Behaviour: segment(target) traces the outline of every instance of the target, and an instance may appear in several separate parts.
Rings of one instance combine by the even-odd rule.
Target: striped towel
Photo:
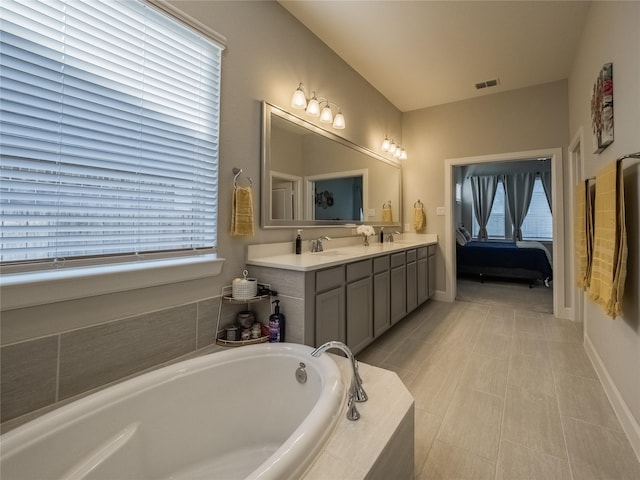
[[[387,222],[391,222],[393,221],[393,217],[391,205],[386,204],[383,206],[382,213],[382,221]]]
[[[622,169],[618,162],[613,162],[598,173],[596,177],[596,190],[595,203],[593,263],[589,288],[589,295],[592,300],[602,306],[608,316],[615,318],[621,314],[621,304],[626,276],[627,245],[625,221],[624,188]]]

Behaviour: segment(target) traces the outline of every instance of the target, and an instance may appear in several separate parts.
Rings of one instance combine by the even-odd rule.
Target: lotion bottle
[[[302,241],[301,234],[302,230],[298,229],[297,231],[297,235],[295,241],[295,253],[299,255],[302,253]]]
[[[269,317],[269,342],[271,343],[284,342],[285,332],[285,319],[284,315],[280,313],[279,304],[281,300],[276,300],[273,302],[275,305],[275,310],[273,314]]]

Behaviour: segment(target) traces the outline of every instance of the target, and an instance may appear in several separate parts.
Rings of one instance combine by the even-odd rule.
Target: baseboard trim
[[[617,416],[620,421],[624,432],[629,440],[639,462],[640,460],[640,426],[631,413],[627,405],[609,374],[607,369],[587,334],[585,334],[584,341],[585,349],[594,367],[607,396]]]

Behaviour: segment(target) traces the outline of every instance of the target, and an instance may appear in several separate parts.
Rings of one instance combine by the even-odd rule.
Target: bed
[[[552,268],[549,254],[545,247],[538,242],[491,242],[469,241],[463,245],[457,244],[457,274],[463,274],[479,276],[482,282],[487,277],[498,277],[519,279],[528,281],[531,288],[541,280],[547,287],[552,279]]]

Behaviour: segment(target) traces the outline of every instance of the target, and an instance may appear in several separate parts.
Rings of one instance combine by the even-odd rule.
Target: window
[[[498,239],[505,239],[505,219],[506,207],[504,187],[502,181],[499,181],[496,189],[496,193],[487,225],[487,233],[489,238]],[[479,230],[479,225],[474,213],[473,217],[472,232],[473,236],[477,238]]]
[[[0,179],[1,262],[35,261],[52,264],[54,260],[92,257],[132,256],[153,252],[167,252],[168,257],[189,251],[212,251],[216,246],[219,107],[221,50],[223,46],[137,0],[74,1],[70,0],[19,2],[2,0],[1,60]]]
[[[552,219],[552,215],[541,180],[538,176],[535,181],[531,202],[525,219],[521,228],[523,239],[538,240],[551,240],[553,236]]]
[[[524,240],[551,240],[553,237],[552,220],[552,216],[541,180],[538,176],[534,183],[534,187],[531,202],[527,214],[521,228],[522,234]],[[500,179],[497,187],[495,197],[487,227],[488,237],[494,239],[504,239],[511,238],[512,226],[507,210],[507,205],[505,199],[504,185]],[[475,238],[479,231],[479,226],[474,214],[473,216],[472,233]]]

